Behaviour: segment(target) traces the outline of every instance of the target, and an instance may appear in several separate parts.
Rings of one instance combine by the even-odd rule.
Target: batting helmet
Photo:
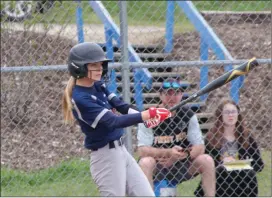
[[[103,50],[99,45],[95,43],[85,42],[86,43],[81,43],[74,46],[70,51],[68,61],[68,69],[70,73],[70,75],[77,79],[85,77],[87,77],[88,73],[87,64],[91,63],[102,62],[104,62],[102,64],[103,68],[102,77],[106,74],[107,74],[108,68],[108,63],[110,60],[106,58],[105,54]]]

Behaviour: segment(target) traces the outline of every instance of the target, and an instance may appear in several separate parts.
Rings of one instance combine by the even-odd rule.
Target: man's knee
[[[195,160],[195,161],[200,167],[200,171],[203,170],[203,171],[207,171],[207,169],[210,170],[214,170],[215,166],[214,160],[213,159],[210,155],[206,154],[201,154],[203,155],[199,155]]]
[[[153,170],[155,168],[156,164],[156,160],[152,157],[144,157],[140,159],[139,162],[139,166],[143,169]]]

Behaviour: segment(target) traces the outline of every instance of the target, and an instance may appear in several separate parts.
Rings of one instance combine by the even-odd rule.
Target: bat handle
[[[178,104],[170,108],[169,111],[172,112],[183,106],[189,102],[193,101],[194,99],[198,97],[198,95],[196,94],[194,94],[192,95],[185,100],[183,100]]]

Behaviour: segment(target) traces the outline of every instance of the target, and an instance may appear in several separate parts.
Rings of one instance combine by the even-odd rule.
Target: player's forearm
[[[128,104],[120,99],[116,96],[112,98],[109,102],[111,105],[113,107],[119,112],[122,114],[126,114],[139,113],[139,112],[136,107],[130,104]]]
[[[160,148],[156,148],[149,146],[142,146],[138,148],[138,152],[140,157],[151,157],[155,158],[166,157],[170,157],[171,155],[171,149]]]
[[[125,115],[116,115],[110,111],[104,115],[99,122],[105,126],[106,126],[111,129],[119,128],[123,128],[131,126],[136,124],[141,123],[143,122],[142,115],[142,113],[129,114]]]
[[[114,96],[109,102],[115,109],[116,107],[116,110],[122,114],[128,114],[128,111],[130,107],[130,105],[121,100],[116,96]]]
[[[190,151],[190,155],[192,159],[194,159],[198,156],[205,153],[205,146],[203,145],[194,145],[193,147],[192,145],[192,150]]]

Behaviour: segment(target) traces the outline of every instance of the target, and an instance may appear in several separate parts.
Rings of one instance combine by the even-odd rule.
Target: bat
[[[204,87],[200,90],[196,92],[190,96],[185,100],[182,101],[178,104],[169,109],[170,112],[174,111],[182,106],[183,106],[189,102],[193,101],[194,100],[200,96],[210,92],[226,84],[236,78],[242,75],[244,75],[246,74],[255,67],[259,65],[259,64],[256,59],[257,58],[253,58],[248,61],[240,65],[234,69],[226,73],[209,83]]]

